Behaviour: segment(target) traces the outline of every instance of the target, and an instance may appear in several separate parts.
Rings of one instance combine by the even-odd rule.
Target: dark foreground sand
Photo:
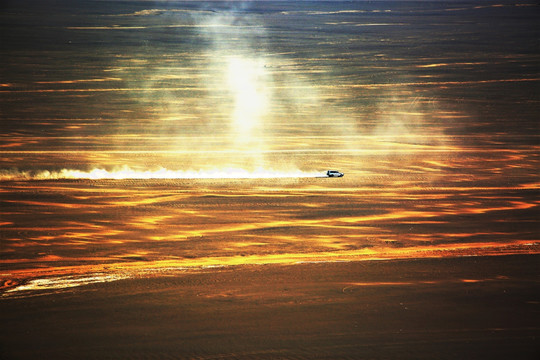
[[[538,359],[540,328],[539,255],[510,256],[356,262],[350,263],[318,263],[291,265],[241,266],[206,270],[195,273],[179,273],[151,278],[130,279],[75,288],[63,293],[15,299],[1,299],[1,359],[58,359],[65,358],[124,359],[475,359]]]

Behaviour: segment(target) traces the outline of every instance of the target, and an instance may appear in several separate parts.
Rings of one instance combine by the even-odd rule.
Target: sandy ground
[[[135,1],[3,1],[0,13],[2,32],[0,100],[2,123],[0,142],[0,359],[349,359],[537,359],[539,346],[539,193],[538,85],[540,81],[538,3],[525,0],[517,4],[494,1],[432,2],[352,1],[157,2]],[[281,179],[222,179],[231,169],[270,174]],[[346,174],[342,179],[297,178],[305,172],[339,169]],[[307,260],[355,260],[351,262],[295,264]],[[284,171],[296,174],[286,179],[276,175]],[[173,174],[169,180],[154,178],[163,173]]]
[[[533,359],[538,357],[540,331],[538,254],[509,256],[328,263],[308,263],[293,265],[252,265],[203,270],[193,273],[165,273],[153,278],[131,279],[67,289],[60,293],[22,298],[2,299],[0,356],[4,359],[118,358],[137,359],[467,359]]]

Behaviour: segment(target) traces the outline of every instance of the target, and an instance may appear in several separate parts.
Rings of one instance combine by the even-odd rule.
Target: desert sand
[[[464,359],[534,359],[538,354],[539,327],[538,256],[534,255],[355,262],[236,266],[185,273],[178,271],[164,272],[151,278],[131,279],[88,285],[54,294],[2,300],[2,357],[12,359],[60,359],[64,358],[99,359]]]
[[[0,359],[539,359],[539,325],[539,111],[540,55],[538,46],[540,9],[537,1],[131,1],[22,0],[1,2],[0,102]],[[318,177],[330,168],[346,173],[342,179]]]

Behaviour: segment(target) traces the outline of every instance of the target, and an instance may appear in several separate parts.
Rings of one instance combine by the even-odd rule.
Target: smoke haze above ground
[[[513,138],[519,134],[520,143],[534,144],[535,87],[538,81],[533,42],[535,31],[525,15],[516,27],[504,14],[513,13],[521,17],[537,8],[504,3],[504,7],[443,5],[383,2],[317,3],[316,9],[308,2],[168,2],[112,3],[105,7],[67,1],[49,16],[50,8],[37,3],[25,8],[24,2],[2,15],[6,24],[2,95],[4,124],[2,168],[6,170],[90,171],[98,167],[110,171],[126,166],[142,172],[165,168],[172,171],[205,171],[223,168],[317,171],[344,166],[347,173],[360,174],[375,166],[371,161],[444,162],[468,147],[491,148],[495,142],[514,145]],[[510,126],[505,120],[515,105],[520,107],[519,126]],[[493,17],[503,19],[497,24],[504,37],[496,37],[486,30]],[[429,22],[416,22],[415,16],[429,15]],[[480,50],[467,44],[468,39],[484,47]],[[346,150],[356,155],[345,159]],[[41,157],[52,159],[45,166]]]

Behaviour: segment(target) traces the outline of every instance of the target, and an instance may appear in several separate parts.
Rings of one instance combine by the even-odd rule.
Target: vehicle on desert
[[[343,177],[344,175],[344,173],[342,173],[336,170],[328,170],[326,173],[327,177]]]

